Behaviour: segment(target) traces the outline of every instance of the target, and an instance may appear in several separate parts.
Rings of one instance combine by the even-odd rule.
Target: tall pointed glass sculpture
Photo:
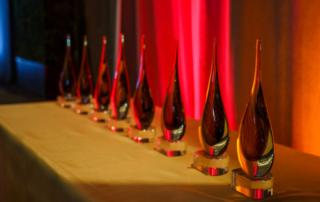
[[[227,118],[224,107],[222,99],[220,90],[218,77],[217,58],[217,43],[215,38],[214,41],[214,45],[213,58],[210,77],[209,80],[206,100],[202,115],[201,124],[199,128],[199,137],[203,150],[196,151],[194,154],[194,160],[193,167],[197,169],[207,175],[221,175],[227,173],[229,168],[229,156],[226,150],[228,146],[229,140],[229,130]]]
[[[161,119],[161,127],[163,132],[163,136],[158,138],[157,143],[157,150],[164,154],[168,156],[178,156],[185,155],[187,150],[187,142],[184,136],[186,129],[186,119],[181,95],[178,70],[179,65],[178,60],[178,40],[176,40],[175,43],[173,68],[171,77],[164,102],[162,110]]]
[[[111,86],[110,82],[109,69],[107,57],[107,52],[106,47],[107,41],[106,36],[102,36],[102,50],[100,63],[98,76],[95,88],[94,97],[94,108],[92,111],[92,120],[96,122],[105,122],[111,112],[111,110],[109,110],[109,106],[111,94]]]
[[[81,114],[88,114],[92,107],[93,107],[92,98],[93,90],[92,77],[90,68],[89,64],[87,46],[87,36],[84,36],[83,40],[83,44],[82,57],[79,76],[78,75],[77,90],[78,103],[76,106],[76,110],[75,108],[76,113]]]
[[[112,116],[107,123],[107,127],[111,130],[115,132],[123,132],[128,130],[130,126],[128,122],[130,120],[128,116],[129,107],[130,103],[130,90],[128,77],[125,57],[124,44],[124,35],[121,33],[120,38],[119,52],[117,66],[115,73],[113,84],[111,95],[111,106],[113,118]]]
[[[151,142],[155,141],[155,127],[150,125],[153,120],[154,116],[154,109],[155,111],[154,103],[147,79],[145,60],[145,43],[144,38],[145,40],[144,34],[141,38],[141,42],[140,65],[140,72],[133,99],[133,103],[132,107],[133,111],[133,114],[136,124],[135,126],[130,127],[129,133],[129,137],[135,141],[140,143]]]
[[[273,176],[269,172],[272,167],[274,158],[274,144],[272,128],[263,94],[260,75],[260,64],[261,42],[258,38],[256,44],[256,55],[255,74],[252,88],[250,98],[247,104],[239,129],[237,141],[237,147],[238,157],[241,167],[241,168],[233,170],[231,176],[231,187],[237,191],[251,198],[260,199],[273,195]]]
[[[59,80],[59,90],[61,95],[57,97],[58,103],[61,107],[65,107],[68,108],[73,107],[75,106],[76,94],[76,78],[75,71],[73,63],[72,56],[71,43],[70,34],[67,34],[66,39],[66,51],[62,69]]]

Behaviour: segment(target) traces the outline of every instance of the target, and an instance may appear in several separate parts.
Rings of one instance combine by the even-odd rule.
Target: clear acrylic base
[[[91,103],[85,104],[77,103],[75,106],[74,110],[77,114],[81,114],[84,115],[89,114],[92,109],[94,105]]]
[[[157,151],[158,151],[163,154],[170,157],[175,156],[181,156],[186,154],[187,152],[187,141],[184,137],[180,140],[170,141],[166,140],[164,136],[160,136],[162,137],[158,137],[157,142]]]
[[[263,199],[269,197],[273,195],[273,176],[271,173],[267,173],[265,176],[261,177],[251,177],[246,174],[241,168],[236,169],[232,170],[231,175],[231,188],[232,188],[238,192],[250,198],[255,199]]]
[[[129,130],[130,126],[130,117],[128,117],[122,120],[115,119],[114,117],[110,117],[110,118],[106,120],[107,128],[114,132],[127,132]]]
[[[148,128],[139,130],[136,126],[131,126],[129,129],[129,133],[128,137],[135,141],[136,142],[141,143],[145,143],[154,142],[156,137],[156,128],[153,126],[149,126]]]
[[[69,100],[66,100],[62,97],[64,96],[57,96],[57,101],[59,106],[66,108],[74,108],[76,104],[76,98],[73,98]]]
[[[198,170],[207,175],[215,176],[220,175],[226,174],[228,172],[229,168],[229,155],[226,151],[223,155],[219,156],[214,156],[208,155],[204,150],[194,151],[194,159],[192,167],[193,167]]]
[[[111,110],[110,109],[101,111],[100,110],[92,109],[91,109],[90,113],[90,117],[92,121],[97,122],[105,122],[109,119],[111,114]]]

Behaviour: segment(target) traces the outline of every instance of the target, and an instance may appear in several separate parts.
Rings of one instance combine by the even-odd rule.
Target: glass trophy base
[[[66,100],[62,97],[64,96],[57,96],[57,99],[58,105],[64,108],[74,108],[76,104],[75,100],[76,102],[76,100],[77,99],[73,98],[69,100]]]
[[[91,120],[95,122],[106,122],[110,117],[111,111],[110,109],[101,111],[102,110],[91,109],[90,114]]]
[[[207,175],[215,176],[220,175],[226,174],[228,172],[229,168],[229,154],[226,152],[224,153],[220,156],[214,156],[208,155],[204,150],[194,151],[194,161],[192,167]]]
[[[130,126],[130,117],[128,117],[122,120],[115,119],[114,117],[110,117],[110,118],[106,120],[107,126],[107,128],[114,132],[127,132],[129,130]]]
[[[241,168],[236,169],[232,170],[231,175],[231,188],[232,188],[238,192],[250,198],[255,199],[263,199],[269,197],[273,195],[273,176],[271,173],[267,173],[265,176],[261,177],[251,177],[246,174]]]
[[[158,137],[157,142],[157,147],[156,149],[161,153],[165,155],[170,157],[175,156],[181,156],[186,154],[187,152],[187,140],[184,138],[180,139],[182,140],[178,140],[170,141],[166,140],[164,136],[160,136],[162,137]]]
[[[129,129],[129,133],[128,137],[135,141],[135,142],[140,143],[145,143],[154,142],[156,137],[156,130],[155,126],[149,126],[148,128],[139,130],[136,126],[131,126]]]
[[[81,114],[84,115],[89,114],[93,107],[93,104],[91,103],[85,104],[77,103],[74,108],[74,110],[77,114]]]

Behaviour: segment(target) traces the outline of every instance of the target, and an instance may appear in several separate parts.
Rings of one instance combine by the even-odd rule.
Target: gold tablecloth
[[[0,105],[0,201],[185,201],[245,201],[249,199],[230,188],[230,172],[222,176],[207,176],[191,167],[194,151],[201,149],[197,133],[200,122],[192,119],[187,119],[187,128],[186,137],[188,141],[188,152],[186,156],[178,157],[167,157],[154,150],[156,143],[140,144],[134,142],[122,134],[112,132],[105,128],[105,124],[92,122],[88,116],[78,115],[71,110],[61,108],[54,102],[43,102],[30,104]],[[274,176],[274,196],[265,200],[280,201],[320,201],[320,157],[310,155],[276,144],[275,149],[275,161],[271,172]],[[236,132],[232,130],[228,151],[230,155],[230,170],[240,167],[237,159],[236,148]],[[153,125],[157,126],[157,133],[161,136],[160,119],[161,108],[157,108]]]

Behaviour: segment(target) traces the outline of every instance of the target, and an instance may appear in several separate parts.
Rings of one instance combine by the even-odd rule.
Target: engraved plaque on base
[[[135,142],[140,143],[145,143],[154,142],[156,138],[156,128],[153,126],[149,126],[149,127],[144,129],[140,129],[135,126],[131,126],[129,129],[129,133],[128,137],[135,141]]]
[[[104,122],[108,119],[109,119],[111,114],[111,110],[110,109],[106,110],[103,110],[91,109],[90,113],[90,117],[92,121],[97,122]]]
[[[158,137],[157,142],[157,148],[156,148],[160,153],[165,154],[165,155],[170,157],[175,156],[181,156],[186,154],[187,152],[187,141],[184,137],[180,140],[167,140],[163,135],[162,137]]]
[[[214,156],[208,155],[205,151],[201,150],[194,152],[194,161],[192,167],[193,167],[205,174],[213,176],[225,174],[228,172],[229,168],[229,154],[226,152],[220,156]]]
[[[106,120],[107,128],[114,132],[127,132],[129,130],[130,126],[130,117],[128,117],[124,119],[115,119],[114,117],[110,117],[110,118]]]
[[[273,195],[273,175],[270,173],[268,173],[262,177],[251,177],[246,174],[241,168],[237,169],[232,170],[231,175],[231,184],[230,186],[237,191],[246,196],[253,199],[262,199]]]
[[[67,100],[65,99],[61,96],[57,96],[57,101],[59,106],[66,108],[74,108],[76,104],[76,99],[74,98],[67,99]]]
[[[91,103],[86,104],[78,103],[77,103],[74,108],[74,111],[78,114],[84,115],[89,114],[93,107],[93,104]]]

